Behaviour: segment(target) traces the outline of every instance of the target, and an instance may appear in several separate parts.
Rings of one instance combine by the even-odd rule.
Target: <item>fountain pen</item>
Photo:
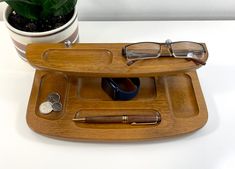
[[[119,115],[101,116],[95,116],[79,117],[75,117],[73,120],[73,121],[83,123],[101,124],[107,124],[118,123],[136,125],[141,125],[156,124],[160,123],[161,119],[160,113],[158,112],[155,113],[150,115]]]

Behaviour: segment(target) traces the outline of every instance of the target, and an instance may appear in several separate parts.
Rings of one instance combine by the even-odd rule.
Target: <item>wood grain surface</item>
[[[68,75],[77,75],[85,77],[152,77],[163,75],[183,72],[198,69],[201,65],[196,64],[192,61],[185,59],[178,59],[171,57],[166,57],[169,53],[167,46],[162,46],[162,52],[165,57],[161,57],[157,59],[146,60],[142,60],[135,63],[130,66],[127,65],[127,61],[122,55],[122,48],[128,44],[124,43],[98,43],[94,44],[90,43],[85,43],[73,44],[72,48],[67,48],[62,44],[31,44],[27,46],[27,58],[29,63],[34,67],[41,70],[52,71],[57,71],[66,73]],[[208,55],[207,50],[205,56],[202,61],[206,62]],[[202,44],[206,48],[206,44]]]
[[[141,86],[140,91],[135,99],[127,101],[113,101],[101,88],[100,78],[69,76],[63,73],[51,72],[37,70],[36,72],[31,94],[28,105],[27,116],[27,122],[30,128],[41,134],[62,139],[92,141],[122,141],[145,140],[154,139],[182,134],[194,131],[204,126],[207,121],[207,110],[197,75],[195,71],[167,76],[149,77],[141,78]],[[142,115],[153,114],[158,110],[161,115],[161,123],[156,125],[146,125],[134,126],[127,124],[94,124],[78,123],[72,120],[78,111],[81,117],[86,116],[124,115]],[[40,114],[38,107],[42,102],[46,100],[47,96],[51,92],[58,92],[61,96],[61,101],[64,109],[60,112],[53,112],[47,115]]]

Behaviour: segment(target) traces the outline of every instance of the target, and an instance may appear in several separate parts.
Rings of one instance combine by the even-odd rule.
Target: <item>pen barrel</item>
[[[129,117],[128,115],[127,123],[131,124],[134,123],[139,124],[156,123],[160,121],[160,117],[155,115],[130,115]]]
[[[86,117],[85,122],[88,123],[101,123],[99,124],[106,123],[122,123],[123,119],[123,117],[121,116],[93,116],[91,117]]]
[[[100,124],[111,123],[121,123],[128,124],[137,123],[135,124],[142,123],[156,123],[160,121],[160,116],[156,115],[123,115],[121,116],[98,116],[86,117],[84,122],[89,123],[96,123]]]

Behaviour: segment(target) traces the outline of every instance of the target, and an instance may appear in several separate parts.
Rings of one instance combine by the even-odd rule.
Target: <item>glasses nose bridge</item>
[[[173,53],[172,49],[171,44],[166,43],[162,43],[161,45],[160,43],[160,52],[162,56],[168,56],[170,54],[171,57],[173,55]]]

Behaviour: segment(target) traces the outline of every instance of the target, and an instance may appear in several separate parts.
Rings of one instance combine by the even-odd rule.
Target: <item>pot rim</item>
[[[65,24],[55,29],[47,31],[41,32],[30,32],[22,31],[18,29],[15,28],[9,24],[8,19],[7,20],[9,13],[8,15],[8,11],[12,9],[8,4],[4,9],[3,12],[3,19],[5,23],[8,28],[9,29],[13,32],[20,35],[34,37],[42,36],[46,36],[54,34],[62,31],[72,24],[77,17],[77,11],[78,13],[77,5],[75,5],[74,12],[74,13],[70,20]]]

